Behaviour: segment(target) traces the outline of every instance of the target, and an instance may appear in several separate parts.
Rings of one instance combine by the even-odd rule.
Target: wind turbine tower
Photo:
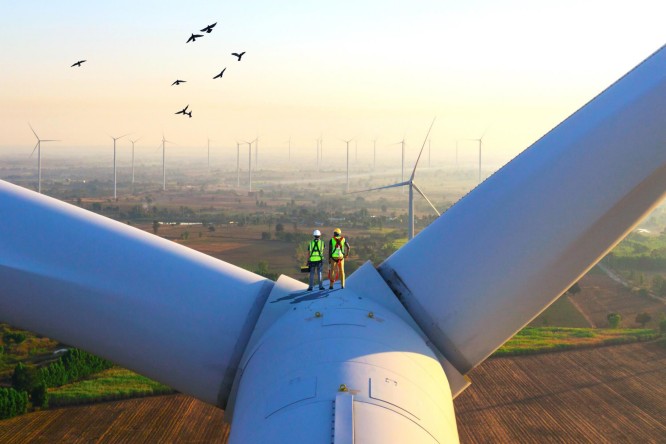
[[[116,141],[121,138],[122,138],[128,135],[127,134],[117,137],[110,136],[113,140],[113,164],[114,186],[114,200],[117,200],[117,179],[116,158]]]
[[[248,160],[248,175],[249,187],[249,191],[252,191],[252,144],[258,141],[257,140],[256,138],[255,140],[249,142],[245,142],[248,144],[249,151],[248,152],[249,155]]]
[[[162,150],[163,170],[163,191],[166,191],[166,183],[165,164],[165,143],[173,143],[173,142],[166,140],[163,133],[162,142]]]
[[[354,139],[350,139],[343,142],[347,143],[346,144],[346,192],[349,193],[349,143]]]
[[[48,139],[40,139],[30,124],[29,125],[37,140],[37,144],[35,146],[31,155],[33,154],[36,149],[38,153],[38,192],[41,193],[41,142],[59,141],[60,140]]]
[[[482,142],[484,135],[485,137],[485,131],[482,136],[480,138],[476,139],[466,139],[472,141],[477,141],[478,143],[478,182],[480,185],[481,181],[481,177],[482,157]]]
[[[131,181],[131,189],[133,194],[134,192],[135,172],[135,143],[141,139],[141,138],[134,140],[130,140],[131,144],[132,142],[131,173],[132,178]]]

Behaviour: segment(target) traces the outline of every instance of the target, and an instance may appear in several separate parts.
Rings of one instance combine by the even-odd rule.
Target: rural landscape
[[[666,270],[666,206],[658,207],[645,221],[564,295],[469,375],[472,385],[455,400],[461,442],[661,442],[666,431]],[[41,192],[276,280],[281,273],[303,281],[308,277],[299,270],[306,260],[305,245],[316,228],[328,239],[339,226],[353,247],[347,266],[348,275],[368,260],[376,266],[407,241],[407,195],[398,188],[360,193],[353,192],[400,182],[401,167],[375,169],[371,161],[358,168],[350,181],[350,193],[346,193],[346,171],[339,168],[318,168],[314,165],[257,168],[251,175],[227,164],[209,167],[205,158],[180,159],[169,168],[166,190],[162,190],[160,164],[143,164],[141,177],[132,184],[127,164],[120,170],[117,200],[112,197],[113,183],[108,170],[62,156],[45,171]],[[223,411],[177,393],[168,387],[52,339],[2,323],[0,357],[0,442],[123,442],[130,438],[136,442],[225,442],[229,433]],[[477,185],[477,169],[469,165],[462,167],[440,157],[432,166],[427,162],[416,171],[420,187],[441,213]],[[8,157],[0,169],[0,178],[36,190],[34,164],[24,158]],[[415,199],[416,234],[436,218],[434,212],[425,200]]]

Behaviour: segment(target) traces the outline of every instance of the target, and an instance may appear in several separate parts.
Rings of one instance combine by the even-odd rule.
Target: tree
[[[160,224],[159,221],[155,220],[154,219],[152,226],[154,234],[157,234],[159,229]]]
[[[618,313],[610,313],[607,315],[607,319],[611,328],[615,329],[618,328],[622,319],[621,315]]]
[[[19,391],[23,391],[30,392],[37,384],[37,373],[34,367],[28,366],[22,363],[18,363],[15,367],[12,376],[12,386],[15,390]]]
[[[48,394],[46,385],[42,381],[33,389],[30,396],[33,406],[35,407],[48,408]]]
[[[572,295],[575,295],[581,292],[581,288],[578,282],[575,282],[566,292]]]
[[[284,231],[284,225],[281,223],[277,223],[275,227],[276,234],[277,233],[285,232]]]
[[[646,313],[647,312],[637,313],[635,320],[635,322],[640,324],[644,328],[647,323],[652,319],[650,314]]]

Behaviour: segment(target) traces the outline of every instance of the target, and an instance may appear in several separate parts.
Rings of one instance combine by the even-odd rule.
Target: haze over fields
[[[324,138],[324,151],[339,156],[343,140],[354,138],[364,149],[376,138],[382,146],[406,139],[412,159],[433,116],[439,117],[431,141],[451,160],[458,140],[462,156],[474,160],[476,138],[483,136],[488,159],[500,165],[506,162],[662,45],[665,40],[662,1],[640,0],[628,4],[604,1],[540,3],[520,0],[498,3],[485,0],[458,2],[429,0],[418,2],[343,1],[328,4],[299,1],[282,4],[261,0],[240,3],[204,1],[185,5],[175,1],[117,2],[101,4],[77,0],[61,4],[46,2],[6,2],[1,19],[0,90],[0,148],[6,152],[30,152],[35,140],[26,123],[30,121],[41,137],[63,140],[49,148],[105,153],[112,136],[130,133],[146,147],[157,147],[163,134],[185,149],[204,146],[208,137],[224,149],[233,150],[237,141],[249,141],[259,136],[263,147],[283,154],[290,137],[295,156],[313,151],[318,137]],[[194,42],[185,43],[190,35],[215,22],[217,27]],[[193,118],[173,114],[189,104]],[[230,53],[246,51],[240,62]],[[119,145],[126,151],[130,143],[124,138]],[[212,79],[226,66],[224,78]],[[188,82],[171,86],[177,78]],[[82,67],[69,66],[83,59]]]

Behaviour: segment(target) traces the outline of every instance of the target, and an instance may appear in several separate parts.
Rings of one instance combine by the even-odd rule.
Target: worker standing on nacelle
[[[308,261],[309,271],[309,284],[308,291],[312,291],[313,289],[315,273],[317,274],[319,286],[319,290],[324,290],[322,282],[322,270],[324,250],[324,242],[320,239],[321,235],[320,230],[316,229],[313,233],[314,239],[309,242],[307,248],[309,255]]]
[[[341,284],[341,288],[345,288],[345,283],[344,260],[349,254],[351,246],[347,240],[341,234],[340,228],[336,228],[334,231],[334,236],[330,241],[328,246],[329,256],[329,280],[330,282],[329,289],[332,289],[336,279],[336,274],[339,276]]]

